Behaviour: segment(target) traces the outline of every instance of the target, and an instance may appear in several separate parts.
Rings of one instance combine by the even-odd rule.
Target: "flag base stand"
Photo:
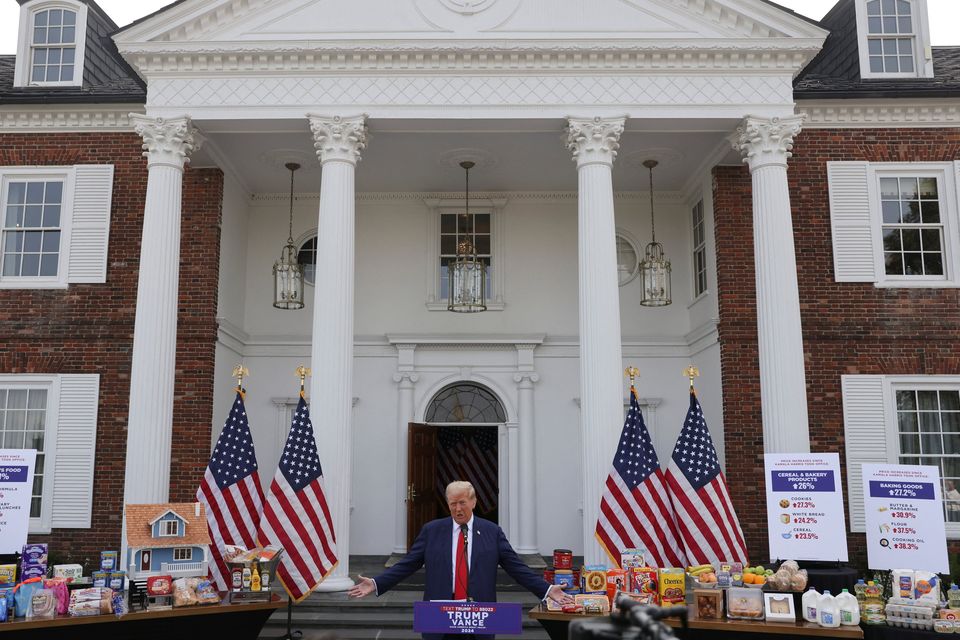
[[[300,640],[303,636],[303,632],[299,630],[292,630],[292,621],[293,601],[288,598],[287,613],[287,620],[286,633],[280,637],[280,640]]]

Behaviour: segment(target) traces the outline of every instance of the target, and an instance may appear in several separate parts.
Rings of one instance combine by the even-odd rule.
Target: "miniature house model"
[[[204,506],[199,503],[168,503],[164,504],[126,504],[125,509],[126,525],[127,569],[130,579],[138,580],[155,575],[170,575],[174,577],[206,576],[208,572],[208,561],[210,540]]]

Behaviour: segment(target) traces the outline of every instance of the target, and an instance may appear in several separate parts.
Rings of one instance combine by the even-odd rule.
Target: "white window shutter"
[[[883,385],[885,377],[878,375],[841,375],[845,437],[848,508],[851,532],[865,532],[864,502],[862,476],[862,463],[889,463],[885,418]]]
[[[91,520],[99,393],[99,374],[74,374],[60,376],[59,411],[54,472],[54,485],[51,524],[52,528],[91,528]]]
[[[107,258],[114,169],[113,165],[77,165],[75,169],[75,180],[69,254],[68,283],[102,283],[106,282]]]
[[[870,209],[869,162],[828,162],[827,167],[835,274],[836,282],[877,282],[872,222]]]

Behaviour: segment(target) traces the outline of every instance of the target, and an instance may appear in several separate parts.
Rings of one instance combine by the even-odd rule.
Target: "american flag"
[[[748,558],[741,528],[730,498],[715,448],[695,393],[691,390],[689,407],[683,427],[674,449],[667,473],[667,482],[677,521],[679,535],[688,560],[697,564],[728,561],[747,562]]]
[[[214,449],[196,496],[198,501],[205,505],[209,533],[213,544],[210,550],[212,561],[209,566],[211,576],[220,591],[228,590],[230,573],[223,557],[225,545],[234,545],[250,548],[255,546],[257,528],[261,515],[264,496],[260,483],[254,446],[243,401],[243,393],[238,390],[235,401]]]
[[[337,566],[335,530],[324,493],[322,470],[306,400],[301,392],[300,398],[277,470],[269,490],[260,524],[258,539],[264,545],[282,546],[285,552],[275,572],[292,600],[299,603]]]
[[[450,481],[463,480],[471,482],[477,494],[477,512],[488,513],[498,506],[498,455],[496,430],[492,428],[478,428],[469,433],[459,427],[438,427],[437,488],[440,495],[444,497],[446,486]]]
[[[678,543],[673,511],[658,458],[641,413],[635,389],[630,387],[630,405],[622,431],[621,437],[602,495],[595,536],[614,564],[620,567],[621,551],[630,548],[644,548],[656,567],[682,567],[685,563],[684,554]]]

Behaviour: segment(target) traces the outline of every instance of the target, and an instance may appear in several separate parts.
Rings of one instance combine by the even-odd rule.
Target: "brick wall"
[[[50,536],[30,536],[31,541],[48,541],[56,558],[80,562],[97,558],[101,549],[119,549],[120,539],[129,382],[141,235],[147,174],[139,137],[132,133],[62,133],[54,134],[0,134],[0,166],[35,165],[114,164],[115,170],[106,284],[73,284],[66,290],[0,290],[0,373],[97,373],[101,375],[94,484],[92,529],[55,531]],[[184,178],[181,264],[176,383],[170,499],[190,501],[203,472],[210,448],[222,188],[222,173],[216,169],[187,170]]]
[[[790,187],[803,330],[811,446],[813,452],[840,452],[845,489],[846,477],[840,375],[845,374],[960,374],[960,289],[878,289],[870,283],[835,283],[826,170],[826,161],[916,162],[960,160],[960,129],[805,130],[798,136],[788,171]],[[767,559],[754,264],[752,225],[751,179],[746,166],[715,168],[715,205],[721,352],[727,476],[753,561]],[[866,564],[863,534],[849,536],[851,561]]]

